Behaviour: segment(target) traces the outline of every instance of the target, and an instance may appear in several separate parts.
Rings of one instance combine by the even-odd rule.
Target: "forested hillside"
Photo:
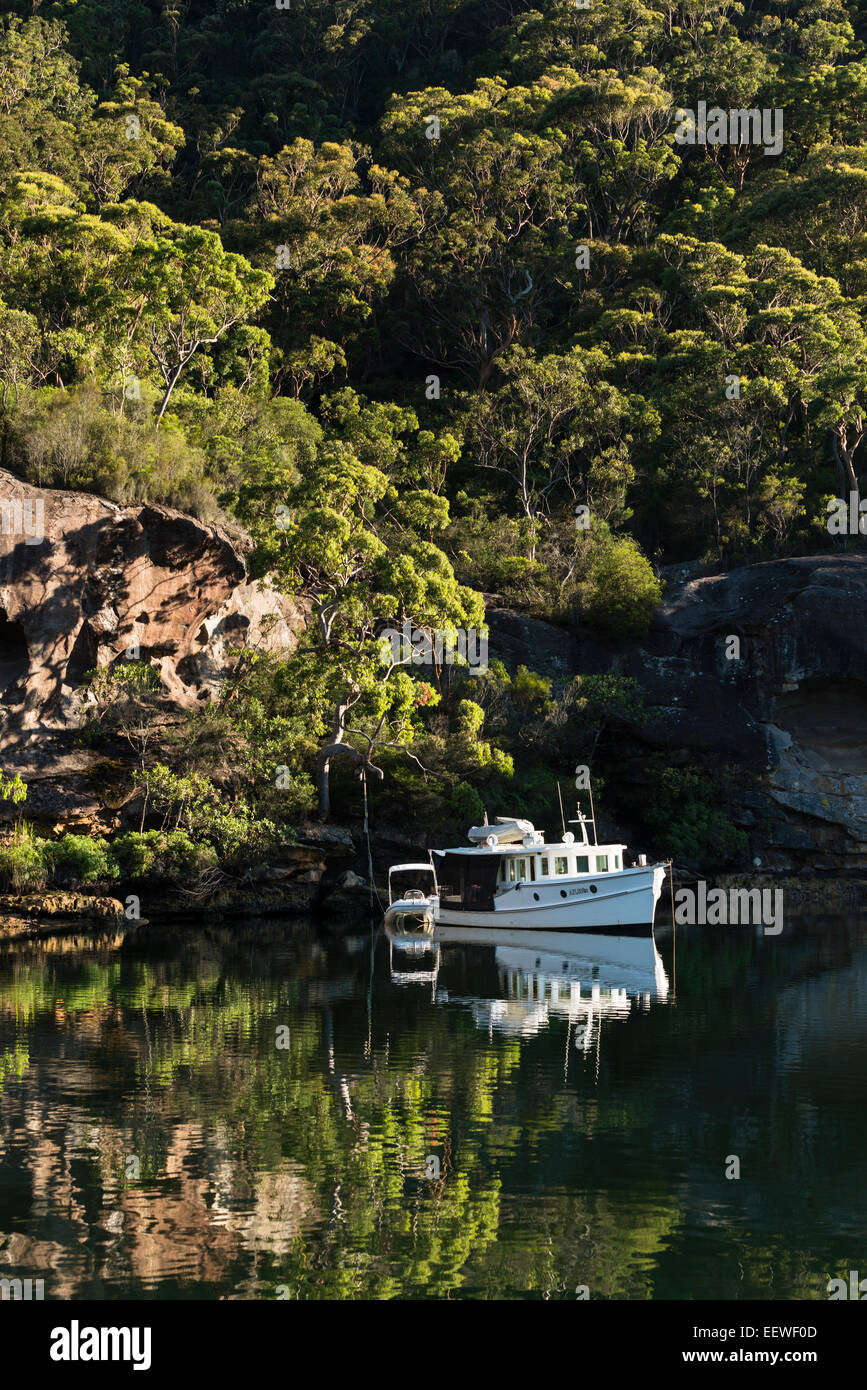
[[[560,690],[528,669],[440,676],[391,661],[383,628],[472,629],[484,623],[484,596],[615,643],[642,635],[661,593],[660,567],[687,560],[718,568],[860,543],[828,535],[828,499],[857,492],[867,426],[867,19],[859,5],[563,0],[534,7],[502,0],[228,0],[163,4],[129,0],[58,0],[58,4],[0,4],[0,390],[3,466],[34,485],[95,491],[117,502],[162,502],[251,538],[250,573],[310,602],[314,618],[293,659],[243,657],[227,698],[183,721],[138,773],[159,812],[222,845],[215,819],[227,796],[248,841],[313,810],[324,747],[340,742],[388,773],[377,793],[393,814],[410,804],[425,824],[467,822],[489,803],[516,812],[550,793],[552,770],[596,751],[612,718],[641,699],[629,682],[596,676]],[[782,120],[782,142],[683,139],[683,114],[705,105]],[[99,679],[101,731],[160,698],[135,662]],[[331,800],[359,809],[350,760],[339,760]],[[686,793],[670,784],[673,812]]]

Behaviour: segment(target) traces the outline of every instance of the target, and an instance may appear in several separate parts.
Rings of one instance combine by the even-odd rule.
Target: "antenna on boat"
[[[576,823],[581,826],[584,844],[589,844],[586,828],[587,823],[592,824],[594,837],[594,846],[598,846],[598,839],[595,816],[595,810],[591,783],[588,772],[587,789],[589,793],[591,814],[589,818],[585,816],[581,809],[579,800],[577,807],[577,820],[570,820],[570,824]],[[562,798],[561,800],[561,816],[562,814]]]
[[[558,795],[560,807],[562,831],[563,836],[565,841],[566,828],[561,789],[559,779],[557,782]]]

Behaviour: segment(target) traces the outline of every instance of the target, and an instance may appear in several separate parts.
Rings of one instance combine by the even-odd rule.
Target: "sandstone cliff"
[[[19,771],[28,783],[27,817],[58,829],[107,831],[117,820],[94,790],[95,753],[73,746],[69,735],[81,721],[86,671],[134,656],[158,665],[168,699],[181,710],[216,695],[231,668],[230,649],[253,646],[261,650],[292,651],[305,622],[305,613],[290,600],[248,582],[240,548],[222,531],[164,506],[119,507],[94,495],[34,488],[0,469],[0,750],[5,771]]]
[[[145,505],[122,508],[93,495],[33,488],[0,469],[0,747],[28,729],[67,728],[85,672],[128,654],[157,663],[168,695],[181,706],[188,706],[216,691],[228,665],[227,648],[248,645],[291,651],[305,617],[291,601],[247,583],[244,561],[236,545],[220,530],[166,507]]]

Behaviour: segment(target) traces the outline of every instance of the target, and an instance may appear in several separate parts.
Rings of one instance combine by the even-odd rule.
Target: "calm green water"
[[[0,1276],[43,1278],[48,1298],[574,1297],[580,1284],[595,1298],[825,1298],[828,1277],[867,1267],[867,920],[816,919],[788,925],[780,938],[760,937],[754,928],[679,928],[675,964],[670,936],[659,941],[659,961],[546,956],[446,943],[424,957],[393,949],[364,923],[343,943],[288,925],[138,933],[97,945],[5,948],[0,965]],[[740,1179],[725,1178],[733,1155],[740,1160]]]

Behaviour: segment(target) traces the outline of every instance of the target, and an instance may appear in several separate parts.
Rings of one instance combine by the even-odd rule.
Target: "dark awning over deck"
[[[469,911],[492,911],[500,860],[499,856],[452,853],[444,851],[435,851],[441,905],[450,908],[459,908]]]

